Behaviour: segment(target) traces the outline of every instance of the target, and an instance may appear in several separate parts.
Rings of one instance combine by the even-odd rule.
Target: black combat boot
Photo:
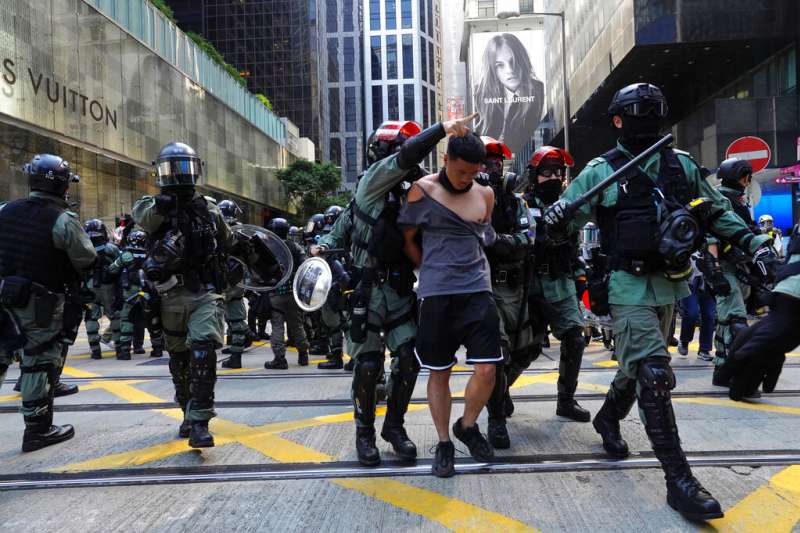
[[[330,353],[327,356],[327,361],[320,362],[317,366],[318,369],[342,369],[344,366],[341,348],[337,349],[332,349]]]
[[[220,365],[224,368],[234,369],[238,369],[242,368],[242,360],[241,362],[242,353],[233,353]]]
[[[185,418],[186,410],[186,405],[182,403],[181,408],[184,415],[184,418],[181,423],[179,427],[178,436],[181,438],[188,438],[190,435],[192,422]]]
[[[644,388],[639,399],[639,406],[644,417],[645,428],[656,456],[661,463],[665,476],[667,491],[667,503],[689,520],[707,520],[724,517],[720,504],[694,477],[682,449],[672,407],[669,390],[660,390]]]
[[[143,346],[144,345],[137,345],[133,347],[133,354],[140,355],[142,355],[146,353],[146,351]]]
[[[54,397],[61,397],[70,395],[78,393],[79,389],[77,385],[68,385],[58,380],[54,388]]]
[[[352,372],[355,365],[355,359],[351,357],[348,361],[348,362],[344,364],[343,369],[348,372]]]
[[[595,430],[601,436],[604,450],[612,457],[621,459],[628,457],[629,453],[628,445],[621,435],[620,422],[629,412],[635,400],[635,382],[632,381],[627,390],[619,393],[612,385],[601,408],[597,413],[592,423]]]
[[[495,449],[506,449],[510,448],[510,437],[507,430],[505,411],[506,396],[508,392],[507,377],[504,364],[498,364],[496,370],[494,388],[486,405],[489,416],[487,434],[489,441]]]
[[[308,352],[304,350],[299,350],[298,353],[298,365],[301,366],[308,366],[309,363],[308,358]]]
[[[572,395],[560,393],[558,395],[556,415],[566,417],[579,422],[589,422],[591,418],[590,412],[579,405]]]
[[[72,425],[57,426],[52,424],[52,412],[47,415],[24,417],[25,425],[26,426],[23,437],[22,452],[30,452],[71,439],[74,435],[74,429]]]
[[[374,427],[357,427],[356,438],[356,448],[359,462],[365,466],[376,466],[380,464],[380,455],[375,443],[375,431]]]
[[[327,341],[315,340],[310,343],[309,353],[312,355],[326,355],[329,351],[329,349]]]
[[[505,418],[488,418],[488,425],[487,434],[489,441],[494,448],[499,449],[510,449],[510,437],[507,428]]]
[[[403,460],[414,460],[417,456],[417,448],[413,441],[409,438],[405,429],[402,425],[391,425],[385,422],[382,428],[381,437],[387,442],[391,444],[396,454]]]
[[[264,366],[266,370],[267,369],[286,370],[288,369],[288,363],[284,356],[280,358],[276,356],[272,361],[265,362]]]
[[[162,345],[152,345],[151,348],[150,357],[153,358],[159,358],[163,356],[163,349]]]
[[[93,359],[97,360],[102,359],[102,350],[99,344],[95,344],[97,345],[90,345],[91,353],[91,359]]]
[[[214,447],[214,440],[208,429],[208,421],[202,421],[191,422],[191,426],[188,443],[191,448],[201,448]]]
[[[131,360],[131,352],[129,346],[116,346],[116,360]]]

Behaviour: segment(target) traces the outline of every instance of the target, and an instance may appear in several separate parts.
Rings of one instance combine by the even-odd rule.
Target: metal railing
[[[182,31],[156,8],[145,0],[82,0],[117,23],[121,28],[135,37],[149,48],[259,129],[282,145],[286,145],[286,127],[277,116],[263,105],[258,99],[226,72],[204,52]]]

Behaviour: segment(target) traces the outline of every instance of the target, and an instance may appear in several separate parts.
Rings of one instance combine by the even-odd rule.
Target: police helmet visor
[[[158,162],[156,166],[158,180],[157,184],[161,187],[194,185],[199,183],[202,172],[201,163],[200,159],[171,159]]]
[[[623,113],[628,116],[639,117],[654,116],[660,118],[666,117],[668,112],[668,107],[666,102],[662,100],[648,100],[650,99],[632,103],[623,106]]]
[[[502,173],[503,169],[503,162],[500,158],[495,158],[489,157],[484,162],[485,172],[489,174],[497,174]]]
[[[562,178],[562,177],[566,176],[566,167],[560,166],[551,166],[538,169],[538,175],[549,178],[554,177]]]

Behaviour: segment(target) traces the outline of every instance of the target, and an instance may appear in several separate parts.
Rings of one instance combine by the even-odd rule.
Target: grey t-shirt
[[[440,295],[474,293],[491,291],[490,267],[483,249],[494,241],[495,235],[490,222],[476,223],[464,220],[451,210],[428,195],[423,189],[424,197],[418,201],[407,203],[400,212],[398,223],[401,227],[419,227],[422,235],[422,260],[419,277],[418,296],[423,298]]]

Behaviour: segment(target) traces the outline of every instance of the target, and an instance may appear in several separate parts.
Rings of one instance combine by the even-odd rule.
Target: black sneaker
[[[678,346],[677,349],[678,352],[681,357],[686,357],[688,354],[688,345],[685,344],[681,342]]]
[[[697,358],[699,360],[706,361],[708,362],[713,361],[714,358],[709,352],[701,350],[702,351],[698,351]]]
[[[432,465],[432,472],[436,477],[447,478],[452,477],[455,473],[454,463],[455,447],[451,441],[440,442],[435,446],[434,459]]]
[[[494,451],[491,445],[483,435],[481,434],[477,423],[469,428],[462,428],[462,420],[460,417],[454,424],[452,429],[455,436],[468,447],[471,456],[476,460],[482,462],[488,462],[494,459]]]

